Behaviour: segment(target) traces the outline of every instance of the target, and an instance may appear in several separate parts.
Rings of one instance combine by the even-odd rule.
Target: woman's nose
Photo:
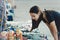
[[[32,17],[33,20],[35,20],[35,17]]]

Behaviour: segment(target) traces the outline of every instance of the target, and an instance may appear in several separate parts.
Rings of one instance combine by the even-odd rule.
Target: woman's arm
[[[46,23],[50,30],[54,38],[54,40],[58,40],[58,33],[55,22],[56,21],[52,21],[50,24]]]

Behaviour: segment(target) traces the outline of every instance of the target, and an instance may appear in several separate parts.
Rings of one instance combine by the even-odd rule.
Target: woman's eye
[[[31,16],[34,17],[36,16]]]

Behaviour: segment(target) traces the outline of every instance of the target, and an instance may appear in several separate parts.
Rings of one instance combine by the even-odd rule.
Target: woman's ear
[[[41,13],[41,11],[39,11],[38,14],[39,16]]]

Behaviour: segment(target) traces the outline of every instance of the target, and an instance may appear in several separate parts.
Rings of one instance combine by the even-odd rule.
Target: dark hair
[[[38,6],[35,6],[31,7],[31,8],[29,12],[32,13],[36,13],[36,15],[39,11],[39,7]]]

